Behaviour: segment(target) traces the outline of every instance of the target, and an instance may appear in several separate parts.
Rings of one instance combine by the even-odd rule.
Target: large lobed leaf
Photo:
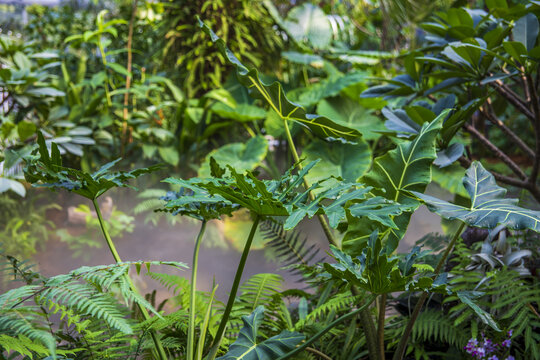
[[[393,223],[397,226],[392,226],[386,229],[390,234],[387,240],[390,244],[389,251],[395,250],[407,227],[412,211],[419,206],[418,200],[408,196],[407,191],[419,191],[423,192],[431,180],[431,164],[437,156],[435,141],[447,112],[443,111],[436,119],[429,123],[424,123],[417,136],[413,140],[400,142],[397,147],[386,154],[375,159],[372,170],[362,177],[359,181],[375,188],[371,192],[380,197],[402,205],[401,210],[394,214]],[[351,231],[345,238],[343,244],[344,248],[357,254],[375,228],[373,224],[363,218],[358,222],[352,222]]]
[[[240,331],[238,338],[230,347],[228,352],[223,356],[218,358],[218,360],[270,360],[275,359],[285,354],[291,350],[303,340],[305,336],[296,332],[284,331],[277,335],[260,342],[257,341],[258,329],[263,320],[264,310],[264,306],[258,306],[251,315],[242,317],[244,326]]]
[[[131,179],[134,179],[144,174],[152,172],[161,168],[160,164],[145,168],[137,169],[129,172],[123,171],[111,172],[110,169],[122,159],[118,159],[104,165],[97,171],[91,174],[78,170],[62,166],[62,162],[59,150],[55,143],[51,143],[51,155],[50,155],[43,136],[41,132],[38,132],[38,146],[37,153],[31,158],[27,158],[27,165],[24,171],[25,179],[36,186],[49,187],[53,189],[63,189],[74,192],[91,200],[96,199],[108,190],[114,187],[131,187],[126,182]],[[42,184],[35,184],[38,182],[42,182]]]
[[[497,185],[493,175],[486,170],[480,163],[475,161],[469,168],[466,173],[466,177],[463,178],[463,184],[471,199],[471,205],[467,207],[450,203],[418,192],[411,192],[416,196],[424,201],[430,210],[447,219],[457,219],[466,223],[471,226],[487,228],[493,228],[501,224],[512,229],[530,229],[540,233],[540,212],[522,208],[516,205],[519,201],[516,199],[509,199],[503,198],[507,190]]]
[[[227,47],[226,43],[221,39],[206,25],[199,18],[199,25],[210,37],[212,42],[216,43],[223,56],[236,68],[239,81],[250,90],[252,96],[267,102],[272,109],[278,114],[280,118],[286,121],[293,121],[301,124],[307,127],[316,135],[323,138],[342,138],[348,140],[353,140],[362,135],[358,131],[336,123],[326,117],[307,113],[303,107],[288,100],[280,83],[276,82],[269,85],[262,82],[256,69],[249,69],[239,61],[236,57]]]

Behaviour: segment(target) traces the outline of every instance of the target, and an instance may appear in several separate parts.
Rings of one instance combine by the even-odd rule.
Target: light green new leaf
[[[306,110],[301,106],[293,103],[288,100],[280,83],[276,81],[270,85],[264,84],[259,78],[258,72],[255,68],[250,70],[240,62],[232,52],[227,47],[224,41],[217,36],[212,30],[199,19],[199,25],[210,37],[212,42],[216,43],[223,56],[236,68],[239,81],[245,86],[250,89],[250,94],[255,98],[261,99],[269,104],[270,107],[285,121],[293,121],[301,124],[307,127],[316,135],[323,138],[343,138],[347,140],[353,140],[362,135],[356,130],[340,125],[325,117],[306,113]]]
[[[257,341],[258,329],[263,320],[264,312],[264,306],[258,306],[251,315],[242,317],[244,326],[240,331],[238,338],[230,347],[228,353],[216,360],[270,360],[275,359],[285,354],[291,350],[303,340],[305,336],[296,332],[284,331],[277,335],[260,342]]]
[[[517,205],[518,199],[504,199],[507,190],[497,185],[493,175],[486,170],[479,162],[473,162],[467,171],[466,176],[463,180],[463,184],[471,199],[471,203],[470,207],[466,207],[454,204],[423,194],[412,191],[413,194],[424,201],[430,210],[445,218],[452,220],[458,219],[471,226],[487,228],[493,229],[498,225],[502,224],[511,229],[530,229],[540,233],[540,212],[522,208]]]
[[[382,156],[375,159],[372,170],[359,181],[375,188],[372,193],[403,205],[413,210],[419,205],[418,201],[412,197],[407,196],[407,191],[416,191],[423,192],[431,180],[431,164],[436,157],[435,141],[438,133],[442,126],[442,122],[448,111],[443,111],[436,119],[429,123],[425,123],[414,140],[401,142],[395,149]],[[393,218],[398,229],[390,229],[390,235],[388,239],[392,248],[396,248],[406,229],[412,213],[407,212]],[[372,230],[368,225],[359,227],[365,229],[359,238],[367,239]],[[354,241],[359,240],[358,235],[357,237],[344,241],[344,247],[355,247]]]
[[[231,165],[237,172],[243,172],[247,170],[253,170],[265,159],[268,149],[268,142],[263,136],[257,136],[244,143],[235,143],[227,144],[218,149],[211,151],[206,157],[198,172],[199,177],[210,177],[210,158],[212,157],[222,166]]]

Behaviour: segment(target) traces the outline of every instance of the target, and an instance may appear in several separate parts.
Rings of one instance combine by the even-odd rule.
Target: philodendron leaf
[[[436,119],[429,123],[424,124],[415,138],[410,141],[403,141],[394,149],[374,160],[373,168],[360,179],[361,183],[374,187],[373,194],[400,204],[411,210],[394,217],[393,220],[396,226],[390,227],[388,240],[390,244],[390,248],[395,249],[406,230],[411,214],[419,205],[419,201],[407,195],[407,191],[424,191],[426,187],[431,181],[431,164],[436,157],[435,141],[438,133],[442,126],[443,119],[447,116],[448,110],[442,112]],[[356,241],[367,239],[373,230],[371,225],[363,222],[357,227],[355,237],[345,238],[343,245],[345,249],[351,249],[357,247]]]
[[[55,143],[51,143],[51,154],[50,157],[45,140],[41,132],[38,132],[38,150],[34,151],[32,157],[27,158],[27,165],[24,171],[25,179],[36,186],[48,187],[54,189],[64,189],[71,191],[91,200],[96,199],[108,190],[114,187],[132,187],[127,184],[128,180],[136,178],[144,174],[152,172],[160,169],[162,165],[156,165],[127,172],[123,171],[111,172],[110,169],[122,159],[118,159],[104,165],[97,171],[91,174],[78,170],[62,166],[62,162],[58,148]],[[40,181],[43,184],[35,184]]]
[[[376,294],[383,294],[398,291],[412,291],[416,290],[443,291],[447,290],[444,284],[434,283],[433,276],[418,276],[421,271],[418,270],[417,261],[426,255],[427,251],[420,251],[419,247],[414,247],[404,260],[400,260],[398,257],[389,255],[388,245],[383,245],[383,241],[376,231],[370,235],[369,243],[355,259],[332,245],[330,247],[333,257],[337,260],[336,264],[323,263],[324,268],[334,279],[345,282]]]
[[[250,90],[251,95],[268,103],[271,108],[278,114],[280,118],[286,121],[293,121],[301,124],[307,127],[316,135],[323,138],[342,138],[348,140],[353,140],[362,135],[358,131],[336,123],[326,117],[307,113],[305,109],[301,106],[293,103],[288,100],[280,83],[275,82],[268,86],[260,80],[257,69],[249,69],[239,61],[236,57],[227,47],[226,43],[221,39],[206,25],[199,19],[199,25],[210,37],[212,42],[216,43],[221,54],[236,68],[239,81]]]
[[[170,178],[163,181],[182,186],[180,193],[170,195],[166,198],[168,202],[163,211],[200,218],[215,218],[222,214],[230,215],[232,211],[242,208],[260,216],[289,216],[291,211],[286,208],[294,202],[302,203],[307,197],[300,198],[295,191],[301,184],[303,179],[309,170],[318,162],[316,161],[308,164],[296,174],[292,174],[294,167],[290,169],[278,180],[258,180],[251,171],[240,173],[229,165],[227,171],[219,166],[215,159],[211,158],[210,162],[213,178],[194,178],[187,180]]]
[[[497,185],[493,175],[486,170],[480,163],[475,161],[469,168],[466,173],[466,177],[463,178],[463,184],[471,199],[471,205],[467,207],[450,203],[421,193],[412,191],[413,194],[424,201],[430,210],[445,218],[452,220],[457,219],[462,221],[471,226],[487,228],[494,228],[498,225],[502,224],[511,229],[530,229],[540,233],[540,211],[534,211],[517,206],[518,200],[503,198],[507,190]]]
[[[230,347],[228,352],[223,356],[218,358],[218,360],[270,360],[275,359],[285,354],[294,348],[306,337],[298,332],[291,332],[286,330],[277,335],[262,341],[258,342],[257,338],[258,334],[258,329],[263,320],[264,312],[264,306],[257,307],[251,315],[242,317],[244,326],[240,331],[238,338]]]

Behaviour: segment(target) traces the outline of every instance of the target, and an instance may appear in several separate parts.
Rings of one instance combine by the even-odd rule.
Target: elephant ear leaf
[[[503,198],[507,190],[497,185],[493,175],[484,168],[480,163],[474,161],[467,171],[463,181],[466,190],[469,194],[471,199],[471,205],[467,207],[450,203],[427,195],[412,191],[413,194],[424,201],[430,210],[447,219],[458,219],[471,226],[486,228],[494,228],[498,225],[503,225],[512,229],[530,229],[540,233],[540,211],[535,211],[522,208],[517,205],[518,199],[509,199]]]
[[[430,123],[424,123],[417,136],[413,140],[400,142],[397,147],[384,155],[375,159],[372,170],[361,178],[359,182],[374,187],[373,194],[401,205],[403,210],[408,209],[402,213],[399,210],[393,218],[393,222],[388,222],[390,226],[390,235],[388,239],[391,251],[395,250],[407,227],[411,214],[420,204],[418,200],[408,195],[407,191],[424,191],[426,187],[431,181],[431,164],[437,157],[435,141],[448,111],[444,111]],[[343,244],[344,248],[357,254],[361,240],[366,241],[373,230],[371,222],[364,219],[354,222],[351,233],[356,232],[350,239],[346,238]],[[356,214],[360,216],[365,214]]]
[[[260,342],[257,342],[258,329],[263,320],[264,314],[264,306],[258,306],[252,314],[248,316],[243,316],[243,320],[244,326],[241,330],[237,339],[230,347],[228,353],[216,360],[268,360],[275,359],[285,354],[296,347],[304,338],[304,335],[296,332],[284,331],[277,335]]]
[[[236,67],[238,77],[240,82],[250,90],[250,94],[255,98],[261,99],[269,104],[269,105],[283,121],[293,121],[299,123],[308,128],[316,135],[322,138],[328,138],[352,140],[361,136],[361,133],[354,129],[338,124],[326,117],[307,113],[303,107],[288,100],[280,83],[276,81],[270,85],[265,84],[260,79],[257,69],[249,69],[239,61],[237,57],[229,50],[225,42],[221,39],[203,22],[199,19],[199,25],[210,37],[213,43],[216,43],[220,52],[227,61]]]

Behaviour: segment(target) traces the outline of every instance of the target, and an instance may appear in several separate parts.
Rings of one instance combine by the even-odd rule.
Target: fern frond
[[[273,250],[277,257],[282,262],[284,267],[296,264],[308,266],[314,262],[314,258],[318,255],[320,250],[316,244],[307,245],[307,237],[301,237],[301,235],[297,230],[285,231],[281,223],[267,221],[261,224],[261,232],[263,237],[269,240],[265,245]],[[292,274],[301,276],[302,272],[297,269],[289,268]],[[322,257],[315,262],[321,262],[325,257]]]

